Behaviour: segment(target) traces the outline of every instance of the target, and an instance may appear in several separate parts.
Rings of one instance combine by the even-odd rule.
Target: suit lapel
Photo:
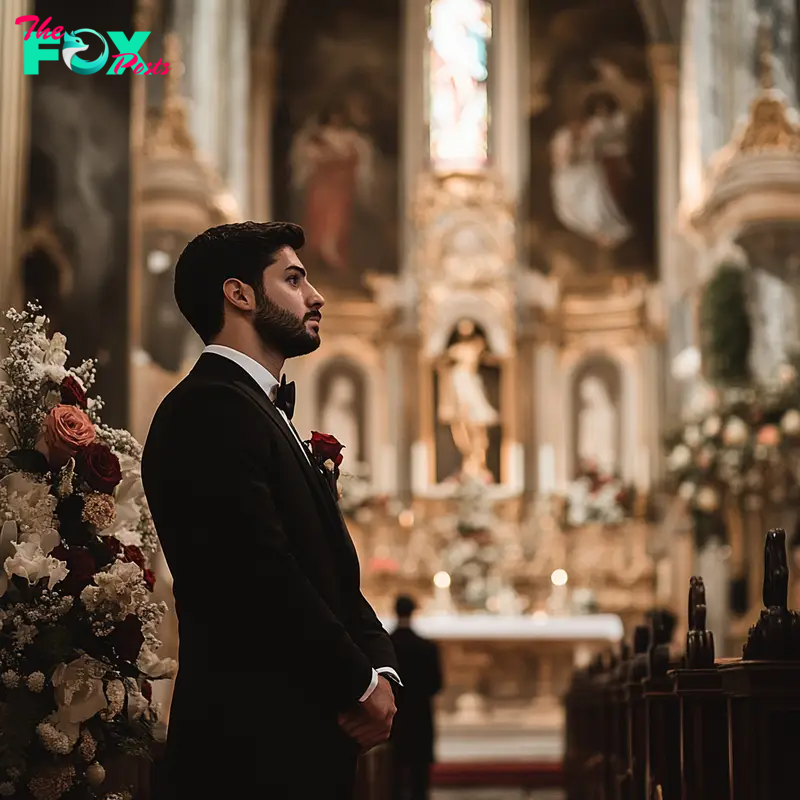
[[[286,441],[290,449],[301,468],[313,493],[334,526],[342,526],[340,539],[343,538],[350,549],[354,549],[338,505],[319,468],[311,462],[301,450],[301,445],[274,405],[259,387],[253,387],[242,381],[238,386],[246,393],[264,410]]]
[[[302,446],[280,413],[262,389],[243,368],[229,359],[216,354],[203,354],[192,371],[199,375],[214,380],[224,379],[226,383],[233,383],[259,406],[285,439],[289,448],[297,462],[323,515],[327,517],[331,525],[331,534],[335,544],[345,547],[350,553],[355,554],[355,549],[337,501],[320,470],[302,451]]]

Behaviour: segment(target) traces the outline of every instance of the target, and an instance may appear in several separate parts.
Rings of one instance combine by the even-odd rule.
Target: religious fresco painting
[[[396,272],[398,265],[399,151],[402,6],[398,0],[375,3],[370,0],[347,0],[323,5],[315,0],[295,0],[287,4],[277,37],[276,100],[273,127],[273,216],[298,221],[305,227],[306,243],[301,256],[315,283],[350,290],[361,289],[365,272]]]
[[[459,322],[449,338],[447,347],[438,362],[434,376],[434,408],[435,416],[436,476],[437,483],[455,480],[462,474],[496,483],[500,483],[500,447],[502,438],[500,396],[500,361],[490,350],[484,331],[472,320],[464,319]]]
[[[654,274],[654,134],[652,82],[648,71],[645,30],[634,0],[530,0],[530,181],[527,200],[528,216],[525,234],[532,267],[557,276],[583,275],[611,272]]]

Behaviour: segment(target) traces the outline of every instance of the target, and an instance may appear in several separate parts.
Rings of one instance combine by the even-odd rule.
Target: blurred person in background
[[[398,709],[394,722],[392,738],[395,778],[396,800],[428,800],[431,766],[435,760],[434,753],[435,730],[434,721],[434,697],[442,690],[442,678],[438,645],[414,633],[410,621],[416,608],[414,600],[406,596],[399,596],[395,604],[397,626],[391,636],[400,670],[403,674],[404,688],[398,702]]]

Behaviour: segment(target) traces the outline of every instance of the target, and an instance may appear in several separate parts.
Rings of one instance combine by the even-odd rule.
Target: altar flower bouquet
[[[626,485],[618,478],[603,471],[592,461],[582,462],[579,476],[569,485],[566,501],[566,523],[572,527],[577,527],[590,523],[598,523],[606,525],[619,525],[633,515],[636,494],[632,487]]]
[[[7,311],[8,328],[2,330],[9,354],[0,364],[7,380],[0,383],[0,796],[47,800],[109,797],[105,771],[116,755],[148,755],[158,711],[151,703],[151,680],[171,677],[176,664],[158,657],[157,630],[167,606],[150,601],[155,579],[148,564],[158,545],[140,481],[140,447],[129,433],[104,426],[100,420],[101,400],[87,395],[96,375],[91,360],[68,369],[65,337],[57,333],[48,339],[46,319],[32,303],[25,312]]]
[[[796,368],[789,363],[779,369],[775,382],[765,386],[724,387],[712,393],[710,401],[692,411],[680,428],[667,437],[667,468],[679,495],[693,512],[707,515],[719,512],[725,496],[762,495],[779,503],[800,497],[800,384]]]

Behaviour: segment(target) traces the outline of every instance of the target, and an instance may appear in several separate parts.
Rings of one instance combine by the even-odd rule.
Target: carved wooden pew
[[[651,643],[648,652],[648,673],[642,684],[645,709],[646,748],[647,760],[645,786],[647,800],[654,798],[661,800],[681,800],[680,787],[680,720],[678,699],[674,693],[672,681],[668,674],[671,668],[669,646],[672,630],[667,628],[663,617],[654,615],[651,625]]]
[[[642,681],[646,678],[648,666],[647,652],[651,638],[651,632],[649,627],[641,625],[634,630],[633,657],[629,663],[628,674],[625,690],[625,698],[627,717],[627,769],[621,781],[621,796],[626,800],[644,800],[646,780],[646,720]]]
[[[354,800],[392,800],[394,794],[391,745],[385,744],[374,749],[359,759],[355,793]]]
[[[706,595],[702,578],[693,577],[690,583],[688,607],[688,632],[683,666],[670,673],[680,709],[681,782],[682,800],[730,800],[729,776],[727,716],[727,702],[722,690],[722,678],[715,662],[715,649],[713,633],[706,628]]]
[[[800,750],[800,614],[788,609],[788,571],[784,530],[770,530],[766,537],[763,594],[764,609],[755,625],[750,630],[741,661],[720,665],[723,689],[728,699],[728,726],[730,757],[731,800],[780,800],[798,797],[798,754]]]

